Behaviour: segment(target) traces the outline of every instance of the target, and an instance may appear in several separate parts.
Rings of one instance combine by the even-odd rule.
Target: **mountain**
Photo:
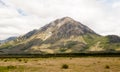
[[[3,42],[3,40],[0,40],[0,44],[4,43]]]
[[[18,37],[10,37],[4,40],[0,40],[0,44],[11,41],[16,39]]]
[[[106,36],[102,36],[98,34],[88,27],[77,21],[69,17],[63,17],[65,18],[58,19],[40,28],[41,29],[31,31],[24,35],[19,37],[16,39],[5,43],[1,45],[0,46],[0,50],[4,53],[72,53],[89,52],[95,51],[98,52],[112,52],[119,51],[120,49],[120,38],[119,36],[111,35]]]

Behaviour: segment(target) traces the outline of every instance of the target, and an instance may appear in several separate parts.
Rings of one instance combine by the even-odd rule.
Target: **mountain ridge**
[[[0,40],[0,42],[1,44],[9,41],[15,40],[17,37],[15,36],[11,37],[10,37],[4,40]]]
[[[6,43],[2,45],[0,45],[0,49],[5,53],[41,53],[39,54],[44,53],[78,53],[82,52],[97,51],[109,52],[118,51],[120,50],[120,37],[113,35],[106,36],[102,36],[98,34],[88,27],[77,21],[69,17],[64,17],[60,19],[57,19],[42,27],[40,29],[31,31],[26,34],[22,36],[17,38],[17,39]]]

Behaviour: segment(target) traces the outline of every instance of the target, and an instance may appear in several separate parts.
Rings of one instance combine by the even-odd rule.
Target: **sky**
[[[68,16],[69,17],[73,18],[73,19],[78,21],[89,27],[97,33],[103,35],[113,35],[111,34],[119,35],[120,37],[120,0],[0,0],[0,40],[5,39],[11,36],[18,36],[23,35],[28,32],[34,29],[38,29],[43,26],[56,19]]]

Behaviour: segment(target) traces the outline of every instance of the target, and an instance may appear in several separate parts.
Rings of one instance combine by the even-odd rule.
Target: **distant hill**
[[[1,44],[7,42],[11,41],[16,39],[18,37],[10,37],[4,40],[0,40],[0,42]]]
[[[19,37],[14,40],[9,41],[1,45],[0,46],[0,50],[4,52],[5,53],[41,53],[53,53],[51,54],[58,53],[73,53],[90,52],[94,51],[99,52],[111,52],[120,51],[120,37],[115,35],[102,36],[98,34],[88,27],[77,21],[69,17],[63,17],[65,18],[57,19],[44,26],[37,30],[30,31],[30,32],[24,35]]]

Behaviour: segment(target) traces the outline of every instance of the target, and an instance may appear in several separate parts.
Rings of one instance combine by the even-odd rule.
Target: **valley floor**
[[[6,58],[2,59],[1,57],[0,62],[0,72],[120,72],[120,57],[84,57],[72,58],[68,57],[70,58],[64,57],[55,57],[53,58]]]

